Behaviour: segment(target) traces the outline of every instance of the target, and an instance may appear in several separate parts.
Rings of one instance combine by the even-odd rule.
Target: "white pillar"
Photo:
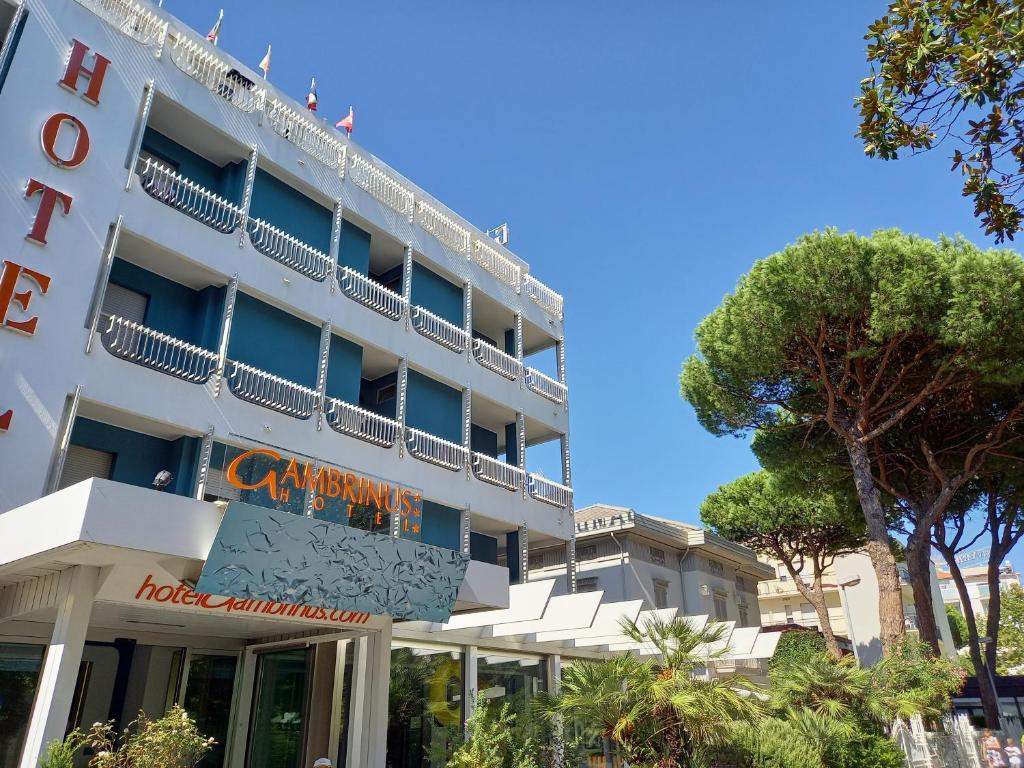
[[[371,656],[367,667],[371,673],[368,707],[369,716],[367,760],[366,764],[368,768],[384,768],[387,746],[387,733],[389,713],[388,707],[390,680],[392,630],[390,621],[385,628],[371,636],[370,651]]]
[[[476,707],[479,692],[477,686],[479,652],[477,646],[463,646],[464,655],[463,708],[463,724],[465,736],[465,725],[472,716]]]
[[[20,768],[36,768],[40,756],[51,741],[63,739],[71,709],[93,603],[98,584],[99,567],[77,566],[61,572],[58,584],[57,614],[50,643],[47,649],[32,710],[20,763]]]

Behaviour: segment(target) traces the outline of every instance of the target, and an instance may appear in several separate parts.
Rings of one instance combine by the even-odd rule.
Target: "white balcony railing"
[[[518,380],[522,374],[523,366],[521,362],[514,357],[498,349],[494,346],[480,339],[473,339],[473,353],[478,362],[485,367],[513,381]]]
[[[417,429],[407,428],[406,444],[410,454],[417,458],[453,471],[457,471],[465,468],[469,451],[463,446],[443,439]]]
[[[525,370],[525,380],[527,387],[533,391],[554,402],[560,404],[564,404],[566,400],[567,388],[559,382],[532,368],[528,367]]]
[[[217,360],[216,353],[115,315],[110,315],[107,328],[101,334],[102,343],[109,352],[118,357],[193,383],[205,383],[216,368]]]
[[[464,329],[418,306],[413,306],[411,317],[413,326],[423,335],[441,345],[455,352],[462,352],[467,348],[469,337]]]
[[[511,491],[516,491],[520,489],[524,476],[524,471],[518,467],[499,460],[485,454],[473,452],[473,472],[476,477],[484,481],[507,489]]]
[[[349,166],[353,182],[380,202],[406,217],[412,217],[414,201],[414,193],[386,172],[377,167],[373,162],[354,154],[350,154]]]
[[[253,218],[248,221],[249,236],[253,246],[257,251],[306,276],[318,281],[323,281],[330,271],[331,261],[329,256],[287,233],[260,219]]]
[[[208,50],[205,43],[190,39],[179,32],[171,49],[171,57],[179,69],[207,88],[213,93],[244,112],[252,112],[262,109],[265,99],[265,91],[249,78]]]
[[[343,293],[350,298],[364,305],[393,320],[397,320],[402,317],[405,305],[403,297],[370,278],[347,267],[340,267],[338,271],[339,277],[339,284]]]
[[[78,0],[80,4],[86,7],[115,28],[146,45],[156,44],[163,38],[169,23],[163,20],[159,16],[138,3],[127,0]]]
[[[523,289],[529,297],[544,309],[559,319],[563,318],[563,297],[546,286],[528,274],[523,276]]]
[[[572,502],[573,492],[571,488],[555,482],[531,472],[528,476],[528,491],[531,496],[543,502],[566,509]]]
[[[313,413],[319,397],[317,391],[266,372],[252,366],[235,361],[229,361],[227,380],[229,387],[234,395],[243,400],[301,419],[309,418]]]
[[[302,114],[274,97],[265,104],[265,115],[268,123],[275,132],[308,154],[332,168],[339,168],[345,152],[345,145],[328,131],[324,126],[308,116]]]
[[[429,203],[423,199],[416,201],[416,219],[423,229],[431,234],[443,244],[460,254],[468,254],[471,235],[470,230],[458,223],[455,219]]]
[[[242,218],[241,209],[233,203],[155,161],[151,158],[140,159],[136,168],[143,188],[150,196],[180,211],[202,223],[222,233],[232,233],[238,226]]]
[[[473,245],[473,255],[476,262],[502,282],[514,289],[519,290],[521,284],[522,274],[519,264],[503,255],[499,250],[479,239],[475,239]]]
[[[392,447],[399,437],[401,428],[397,421],[350,404],[332,397],[328,402],[326,417],[329,425],[336,431],[385,448]]]

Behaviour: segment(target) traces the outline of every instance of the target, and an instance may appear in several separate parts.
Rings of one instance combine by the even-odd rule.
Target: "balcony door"
[[[305,738],[308,725],[312,653],[311,646],[267,651],[258,654],[247,755],[247,768],[303,768]]]

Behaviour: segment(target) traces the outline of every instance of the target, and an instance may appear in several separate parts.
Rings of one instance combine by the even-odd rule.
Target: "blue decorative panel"
[[[367,532],[343,525],[232,501],[228,506],[196,588],[200,591],[217,595],[388,615],[396,619],[442,622],[449,619],[470,558],[460,552]]]

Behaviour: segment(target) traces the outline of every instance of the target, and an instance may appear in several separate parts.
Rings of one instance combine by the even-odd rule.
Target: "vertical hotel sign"
[[[30,337],[35,335],[40,320],[32,300],[48,293],[53,277],[40,269],[4,258],[0,264],[0,329],[22,334]],[[42,123],[40,134],[41,149],[46,158],[59,169],[72,170],[82,165],[90,152],[90,136],[85,123],[76,115],[66,112],[55,112]],[[110,60],[77,39],[72,39],[68,58],[58,85],[81,96],[84,101],[97,107]],[[38,196],[38,207],[32,226],[25,236],[28,241],[45,249],[50,225],[57,210],[65,217],[71,213],[73,196],[31,177],[26,182],[23,196],[33,202]],[[0,432],[7,431],[13,422],[14,409],[0,407]]]

